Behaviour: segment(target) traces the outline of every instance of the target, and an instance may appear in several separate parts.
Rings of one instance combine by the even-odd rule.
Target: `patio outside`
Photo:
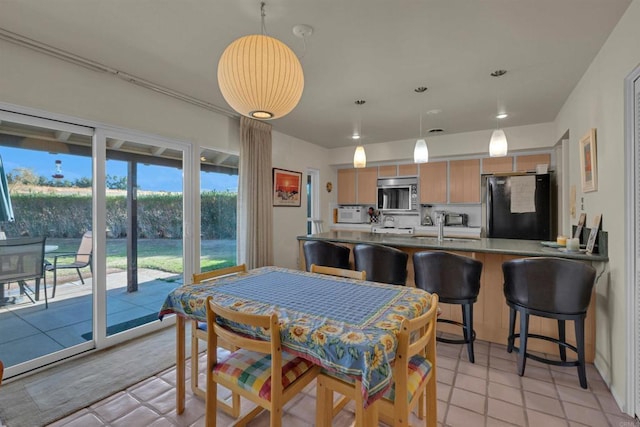
[[[49,308],[45,309],[44,292],[41,284],[39,300],[34,304],[24,295],[20,295],[20,287],[14,283],[5,286],[5,297],[9,298],[10,303],[0,306],[0,357],[7,366],[12,366],[92,339],[93,298],[91,273],[89,267],[80,270],[85,283],[82,284],[75,269],[61,270],[58,275],[58,282],[55,298],[51,298],[53,282],[52,274],[47,272],[47,292],[49,296]],[[107,336],[157,320],[157,313],[168,293],[182,283],[182,273],[169,270],[178,266],[182,270],[181,240],[147,239],[138,243],[140,253],[138,275],[138,291],[127,293],[127,279],[125,245],[124,239],[115,239],[107,241]],[[231,240],[207,240],[202,242],[202,269],[210,269],[235,262],[236,241]],[[48,239],[47,244],[59,246],[59,252],[78,245],[78,239]],[[28,284],[34,290],[34,284],[31,280]]]

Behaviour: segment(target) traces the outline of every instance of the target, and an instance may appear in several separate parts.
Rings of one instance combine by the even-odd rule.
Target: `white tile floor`
[[[621,412],[603,381],[593,366],[589,365],[587,371],[589,390],[580,389],[576,369],[551,366],[528,360],[524,377],[516,375],[515,354],[507,354],[505,346],[483,342],[476,342],[476,364],[469,363],[463,346],[438,343],[438,419],[441,426],[487,427],[500,426],[550,427],[561,426],[573,427],[584,426],[640,427],[639,423]],[[130,426],[204,426],[204,402],[191,394],[187,385],[186,411],[178,417],[175,412],[175,367],[159,374],[52,424],[56,427]],[[283,425],[289,427],[313,426],[315,416],[315,386],[312,384],[284,408]],[[348,405],[334,420],[334,426],[348,426],[353,420],[353,410]],[[249,425],[253,426],[269,426],[269,417],[264,412]],[[233,425],[233,419],[219,412],[218,426]],[[242,408],[243,413],[252,407],[250,403],[243,401]],[[205,358],[204,353],[199,360],[202,368]],[[412,425],[419,424],[416,417]]]

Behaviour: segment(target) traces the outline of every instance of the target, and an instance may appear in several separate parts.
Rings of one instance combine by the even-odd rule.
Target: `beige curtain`
[[[241,142],[240,151],[237,233],[238,245],[238,263],[245,263],[249,269],[273,264],[272,186],[272,150],[271,125],[242,116],[240,123]]]

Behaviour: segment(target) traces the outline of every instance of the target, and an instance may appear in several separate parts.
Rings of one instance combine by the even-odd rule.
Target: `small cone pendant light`
[[[420,114],[420,136],[415,145],[414,150],[414,163],[424,163],[428,162],[429,158],[429,154],[427,145],[425,140],[422,136],[422,114]]]
[[[489,153],[490,157],[503,157],[507,155],[508,149],[508,145],[506,136],[503,130],[499,128],[498,123],[498,118],[502,115],[499,110],[499,106],[496,114],[496,128],[493,132],[490,139],[489,148]],[[491,73],[491,77],[500,77],[506,74],[507,70],[497,70]]]

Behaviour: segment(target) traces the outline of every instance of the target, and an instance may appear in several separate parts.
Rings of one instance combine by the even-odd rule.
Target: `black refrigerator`
[[[493,238],[506,238],[548,241],[553,239],[552,200],[552,182],[550,174],[528,175],[488,175],[483,177],[484,212],[486,232],[486,237]]]

